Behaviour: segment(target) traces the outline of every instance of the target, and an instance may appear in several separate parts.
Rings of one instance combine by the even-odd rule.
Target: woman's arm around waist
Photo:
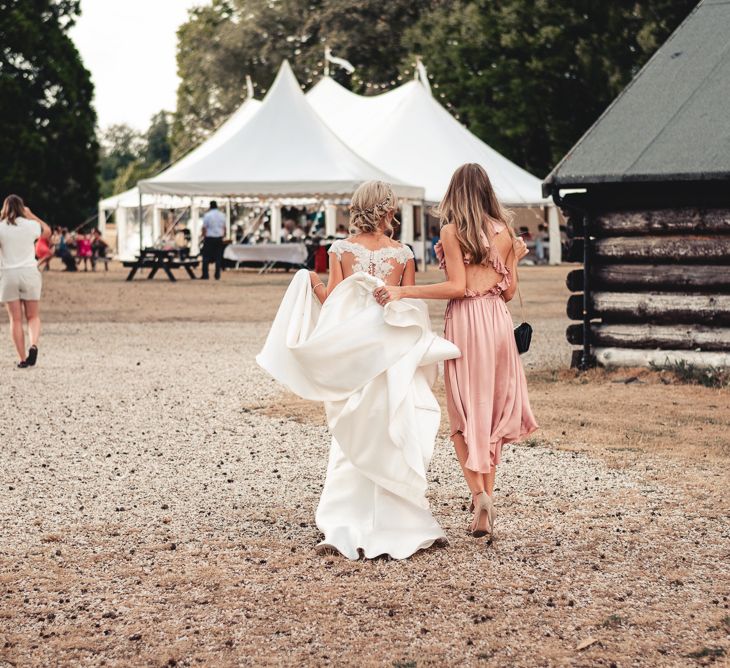
[[[451,224],[443,227],[441,231],[441,240],[448,272],[447,280],[438,283],[427,285],[408,285],[404,284],[400,286],[383,286],[377,289],[373,293],[377,300],[382,304],[404,298],[439,299],[446,299],[463,298],[466,287],[466,276],[462,251],[456,235],[455,227]]]

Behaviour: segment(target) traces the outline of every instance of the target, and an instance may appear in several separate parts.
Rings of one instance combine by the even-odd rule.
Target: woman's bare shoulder
[[[449,240],[457,238],[457,234],[456,225],[452,223],[448,223],[441,227],[440,233],[440,237],[442,240],[447,239]]]

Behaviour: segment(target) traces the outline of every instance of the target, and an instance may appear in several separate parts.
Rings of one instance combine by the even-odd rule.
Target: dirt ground
[[[253,362],[290,275],[226,272],[221,282],[146,280],[125,283],[123,270],[113,265],[109,273],[46,273],[40,366],[30,371],[15,370],[5,316],[0,314],[0,605],[0,665],[126,665],[648,666],[727,665],[730,654],[730,502],[730,391],[676,383],[669,375],[639,370],[570,372],[570,347],[564,339],[567,267],[527,267],[521,270],[525,315],[536,329],[532,350],[524,357],[532,404],[541,429],[525,443],[508,448],[497,482],[497,537],[491,545],[467,537],[466,491],[443,426],[433,461],[429,496],[435,515],[449,536],[449,547],[426,550],[405,561],[358,561],[316,556],[314,513],[325,470],[328,439],[321,408],[284,393]],[[443,304],[430,304],[435,330],[441,329]]]

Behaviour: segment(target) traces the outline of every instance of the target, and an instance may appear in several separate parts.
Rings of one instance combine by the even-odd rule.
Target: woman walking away
[[[474,515],[471,527],[474,538],[492,534],[496,515],[493,502],[494,480],[503,445],[521,440],[538,428],[529,404],[525,375],[514,338],[512,319],[505,303],[513,298],[518,286],[517,263],[528,252],[523,242],[515,237],[508,212],[499,203],[485,170],[479,164],[466,164],[456,170],[437,212],[441,220],[441,239],[435,250],[448,279],[440,284],[406,287],[384,286],[373,292],[382,305],[404,297],[448,299],[445,320],[445,337],[460,349],[462,357],[445,361],[445,380],[451,436],[459,462],[473,498]]]
[[[37,360],[40,329],[39,304],[42,282],[35,255],[35,240],[41,237],[48,239],[52,233],[49,226],[32,213],[19,196],[10,194],[5,200],[0,215],[0,301],[5,304],[9,316],[11,333],[19,358],[18,368],[34,366]],[[31,347],[26,356],[25,341],[22,321],[23,311],[27,320]]]
[[[316,275],[300,269],[287,290],[264,347],[256,360],[264,369],[302,398],[324,402],[331,436],[329,463],[315,522],[324,535],[319,551],[337,550],[349,559],[372,558],[385,554],[401,560],[446,538],[432,514],[426,497],[427,474],[440,421],[440,408],[431,390],[440,361],[460,355],[457,348],[432,332],[426,303],[408,299],[381,309],[373,298],[373,290],[380,286],[412,285],[415,280],[414,258],[409,248],[391,239],[393,218],[398,205],[394,191],[387,183],[373,181],[362,184],[352,196],[350,238],[338,240],[330,246],[330,274],[326,287]]]

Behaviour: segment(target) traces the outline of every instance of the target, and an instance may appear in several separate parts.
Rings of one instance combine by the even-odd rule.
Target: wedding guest
[[[215,262],[215,279],[220,280],[223,260],[224,241],[226,230],[226,217],[218,208],[216,201],[211,201],[209,209],[204,216],[202,228],[204,239],[202,253],[202,274],[201,278],[205,280],[209,280],[209,262]]]
[[[538,428],[530,406],[525,375],[515,340],[512,319],[506,304],[515,296],[518,286],[517,264],[526,253],[525,244],[516,237],[511,225],[511,215],[499,202],[486,172],[480,165],[471,163],[457,169],[437,210],[442,225],[440,243],[435,248],[447,280],[438,284],[417,286],[382,286],[372,292],[382,305],[404,297],[448,299],[445,318],[445,337],[460,349],[462,357],[445,361],[444,372],[451,437],[466,482],[472,494],[475,512],[471,526],[473,537],[481,537],[493,533],[496,514],[493,500],[496,469],[500,463],[503,446],[521,440]]]
[[[84,233],[78,233],[76,238],[77,256],[79,263],[83,262],[84,270],[86,273],[88,270],[88,264],[92,264],[92,269],[93,267],[92,254],[93,256],[91,239]]]
[[[191,244],[191,233],[189,229],[184,227],[178,226],[176,229],[174,236],[174,244],[177,251],[179,253],[180,259],[184,260],[189,256]]]
[[[434,263],[437,261],[435,248],[438,243],[440,238],[439,233],[438,227],[432,226],[430,229],[431,244],[430,245],[430,262]]]
[[[57,241],[55,245],[55,253],[63,262],[65,267],[64,271],[76,271],[77,269],[75,261],[69,247],[69,233],[67,228],[60,228]]]
[[[96,272],[96,263],[100,260],[105,260],[107,256],[108,245],[102,237],[101,233],[98,229],[94,229],[92,233],[91,243],[92,253],[92,270]],[[108,263],[105,261],[105,270],[108,270]]]
[[[11,336],[19,358],[18,367],[23,368],[34,366],[37,360],[40,329],[39,301],[41,296],[42,280],[35,256],[35,241],[40,237],[49,238],[51,234],[49,226],[34,214],[18,195],[9,195],[5,200],[0,211],[0,299],[5,305],[9,316]],[[27,321],[30,341],[30,347],[26,355],[23,325],[23,313]]]
[[[50,266],[50,262],[54,255],[51,245],[49,245],[49,239],[41,235],[36,242],[35,249],[35,253],[38,264],[37,265],[39,270],[49,271]]]

